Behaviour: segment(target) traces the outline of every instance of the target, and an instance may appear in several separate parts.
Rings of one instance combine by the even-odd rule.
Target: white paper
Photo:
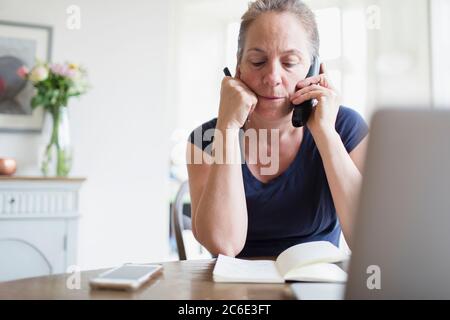
[[[219,282],[245,282],[268,283],[282,283],[285,281],[278,272],[274,261],[266,260],[246,260],[233,258],[223,255],[219,255],[217,259],[213,274],[214,281]]]
[[[299,244],[291,247],[282,252],[278,257],[276,261],[276,264],[280,274],[285,275],[290,271],[307,265],[319,263],[333,263],[347,260],[349,256],[328,241],[317,241],[315,242],[311,242]]]
[[[287,249],[279,255],[276,261],[264,260],[245,260],[219,255],[213,273],[214,282],[236,282],[275,283],[282,283],[286,280],[317,282],[345,282],[347,278],[346,272],[333,263],[347,260],[349,256],[329,242],[325,241],[317,241],[296,245]]]
[[[311,282],[347,282],[347,273],[338,266],[334,264],[326,263],[319,263],[305,266],[291,271],[285,277],[286,280],[304,281]]]

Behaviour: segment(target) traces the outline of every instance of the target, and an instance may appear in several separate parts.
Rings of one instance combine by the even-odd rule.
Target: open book
[[[218,256],[213,273],[214,282],[245,282],[268,283],[282,283],[287,280],[292,281],[319,282],[345,282],[347,279],[347,273],[334,263],[347,260],[349,256],[329,242],[325,241],[318,241],[299,244],[291,247],[282,252],[275,261],[265,260],[244,260],[221,255]]]

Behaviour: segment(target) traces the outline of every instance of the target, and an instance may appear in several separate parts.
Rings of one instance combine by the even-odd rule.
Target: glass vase
[[[47,130],[47,139],[48,143],[45,148],[41,164],[41,171],[44,176],[68,177],[71,169],[73,152],[70,140],[69,116],[67,107],[61,106],[63,107],[57,107],[51,108],[53,112],[48,112],[47,117],[47,121],[49,126],[49,130]]]

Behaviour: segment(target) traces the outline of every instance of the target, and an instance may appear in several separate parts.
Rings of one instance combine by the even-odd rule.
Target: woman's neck
[[[290,136],[295,133],[297,133],[297,129],[292,124],[292,112],[281,118],[272,120],[264,118],[259,115],[254,111],[249,118],[249,121],[244,124],[244,130],[253,129],[258,131],[261,129],[267,129],[269,133],[273,129],[279,129],[279,135],[280,139],[286,136]]]

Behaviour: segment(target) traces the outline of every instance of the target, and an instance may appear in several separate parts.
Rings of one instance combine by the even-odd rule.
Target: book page
[[[304,266],[317,263],[333,263],[346,260],[350,257],[347,255],[334,245],[327,241],[317,241],[315,242],[311,242],[299,244],[291,247],[282,252],[278,257],[276,261],[276,265],[280,273],[284,276],[291,270]]]
[[[318,282],[347,282],[347,273],[335,264],[329,263],[319,263],[305,266],[292,270],[285,275],[285,280],[299,281]]]
[[[266,260],[246,260],[234,258],[222,255],[219,255],[216,262],[213,273],[214,282],[254,282],[277,283],[283,283],[284,281],[283,277],[279,274],[274,261]]]

